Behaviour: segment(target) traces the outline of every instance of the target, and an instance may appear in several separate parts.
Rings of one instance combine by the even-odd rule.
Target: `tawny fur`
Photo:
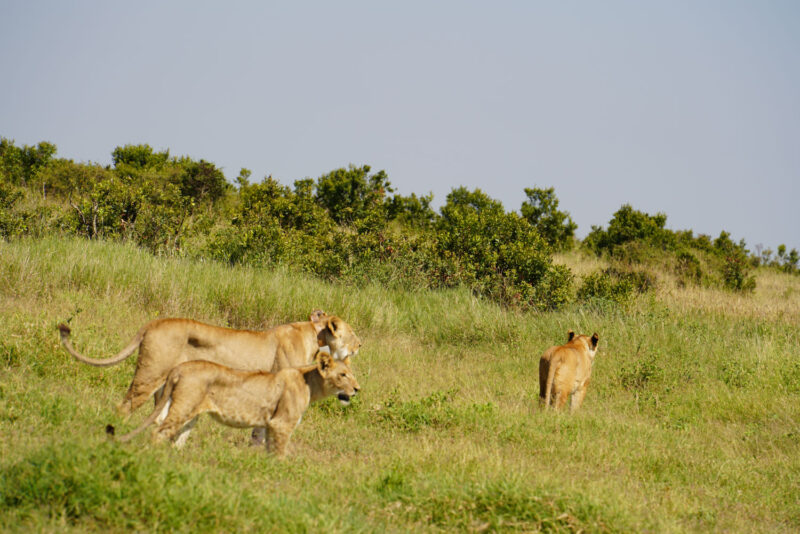
[[[214,326],[189,319],[171,318],[154,320],[142,327],[127,346],[117,355],[105,360],[89,358],[75,351],[70,341],[70,328],[59,324],[62,344],[69,353],[79,361],[95,366],[104,367],[118,364],[139,349],[139,355],[133,379],[123,400],[118,408],[121,415],[128,416],[139,407],[161,387],[171,369],[185,361],[206,360],[239,369],[271,371],[311,364],[318,348],[327,345],[336,360],[357,353],[361,343],[349,325],[339,317],[327,315],[318,309],[311,316],[309,321],[284,324],[265,331],[239,330]]]
[[[121,441],[128,441],[154,422],[168,405],[167,416],[154,432],[154,441],[170,439],[178,446],[183,445],[198,416],[206,412],[219,422],[232,427],[266,427],[268,431],[267,449],[279,456],[285,455],[290,437],[310,402],[332,395],[339,395],[340,400],[347,402],[360,388],[351,370],[349,357],[342,361],[335,360],[326,352],[318,352],[317,364],[296,368],[287,368],[275,373],[259,371],[244,371],[205,361],[184,362],[173,369],[167,377],[163,394],[151,415],[135,430],[117,439]],[[113,434],[113,426],[106,429]]]
[[[581,405],[585,397],[587,388],[590,381],[593,362],[597,351],[599,337],[596,332],[590,337],[586,335],[576,336],[571,329],[568,333],[568,342],[563,345],[550,347],[541,356],[539,364],[540,402],[547,408],[552,405],[555,409],[561,409],[566,405],[568,398],[572,396],[570,406],[571,411],[577,410]]]

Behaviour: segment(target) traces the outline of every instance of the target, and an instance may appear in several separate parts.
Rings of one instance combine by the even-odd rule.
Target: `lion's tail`
[[[547,376],[546,387],[545,401],[544,402],[545,409],[550,407],[553,385],[556,368],[558,365],[558,354],[554,354],[551,358]]]
[[[139,427],[132,431],[115,439],[120,442],[126,442],[138,435],[157,419],[159,415],[164,409],[171,398],[174,387],[180,378],[180,374],[177,370],[173,370],[169,375],[164,386],[164,391],[159,401],[150,415],[141,423]],[[114,435],[114,427],[108,424],[105,431],[112,436]]]
[[[106,367],[115,365],[121,362],[134,353],[141,343],[147,328],[142,328],[134,337],[126,347],[116,355],[107,359],[95,359],[84,356],[76,351],[73,347],[69,339],[71,331],[67,325],[62,323],[58,327],[60,334],[62,344],[67,351],[76,359],[87,364],[98,367]]]

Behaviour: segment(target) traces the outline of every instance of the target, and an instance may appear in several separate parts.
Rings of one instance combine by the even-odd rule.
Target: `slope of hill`
[[[74,239],[47,238],[0,242],[0,524],[3,531],[429,531],[549,530],[560,531],[797,531],[800,527],[800,364],[797,335],[800,319],[800,277],[758,268],[756,290],[752,295],[681,286],[662,273],[659,288],[623,306],[573,305],[553,313],[519,313],[473,297],[467,290],[408,291],[329,284],[288,272],[155,257],[130,245]],[[143,323],[155,317],[182,316],[240,328],[257,328],[305,318],[316,307],[345,317],[365,343],[353,365],[363,390],[348,409],[333,401],[312,405],[295,433],[289,458],[281,462],[248,445],[248,433],[202,419],[183,450],[151,445],[145,436],[123,446],[107,442],[103,429],[108,422],[126,430],[142,419],[147,409],[122,422],[113,412],[132,376],[135,357],[114,368],[94,369],[72,360],[59,346],[56,323],[70,319],[74,344],[87,355],[104,358],[120,349]],[[574,415],[545,412],[538,407],[538,357],[546,347],[565,341],[567,329],[600,334],[600,349],[584,408]],[[556,258],[579,274],[595,271],[599,261],[573,253]]]

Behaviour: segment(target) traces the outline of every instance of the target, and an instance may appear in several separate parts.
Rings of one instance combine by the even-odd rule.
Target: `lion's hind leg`
[[[570,409],[573,411],[577,410],[581,406],[587,391],[589,380],[586,380],[572,396]]]
[[[163,394],[163,386],[166,379],[166,375],[145,382],[135,375],[123,400],[118,406],[118,413],[122,416],[127,418],[132,413],[145,403],[150,397],[157,393],[156,404],[157,404],[161,394]]]
[[[561,388],[555,396],[555,402],[554,406],[556,410],[562,409],[567,403],[569,396],[569,391],[565,388]]]

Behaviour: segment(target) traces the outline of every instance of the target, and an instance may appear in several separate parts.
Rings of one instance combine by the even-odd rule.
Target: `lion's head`
[[[341,361],[334,359],[330,354],[320,351],[317,355],[317,365],[323,380],[323,386],[326,395],[336,395],[343,405],[348,405],[352,397],[359,391],[360,387],[350,367],[350,358],[346,357]]]
[[[320,346],[327,346],[332,357],[337,360],[342,360],[349,356],[357,354],[361,344],[361,342],[352,329],[344,320],[336,316],[324,316],[318,318],[314,323],[318,331],[318,339]]]

